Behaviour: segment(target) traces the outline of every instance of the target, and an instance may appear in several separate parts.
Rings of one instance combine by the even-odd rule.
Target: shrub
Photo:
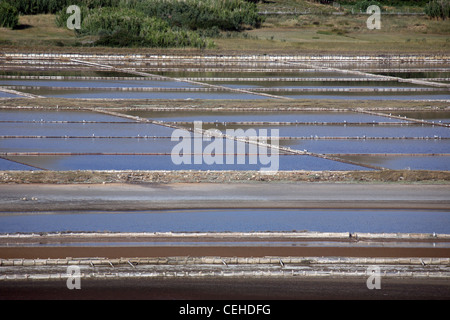
[[[263,19],[258,13],[256,4],[243,0],[92,0],[80,0],[76,1],[64,0],[60,2],[73,2],[81,7],[81,30],[76,31],[83,35],[96,35],[101,37],[97,44],[116,46],[134,46],[179,47],[188,46],[201,48],[210,47],[214,44],[204,38],[207,36],[219,36],[221,31],[242,31],[246,26],[255,27],[260,27]],[[66,13],[66,6],[62,6],[57,15],[56,22],[58,26],[64,27],[70,15]]]
[[[128,9],[107,8],[103,8],[90,10],[87,16],[82,21],[81,30],[80,32],[84,34],[97,35],[100,30],[108,31],[110,34],[121,28],[128,31],[130,34],[139,35],[141,28],[141,26],[146,16],[134,10]]]
[[[440,18],[444,20],[450,17],[450,1],[448,0],[433,0],[426,4],[424,11],[429,17],[438,19]]]
[[[259,27],[264,19],[258,14],[256,3],[252,3],[242,0],[187,0],[183,1],[173,0],[143,0],[132,4],[137,10],[150,16],[162,18],[167,21],[170,25],[187,28],[192,30],[201,29],[208,29],[214,27],[224,30],[233,31],[242,30],[244,24],[253,27]]]
[[[65,9],[71,5],[76,5],[90,9],[108,7],[135,9],[143,12],[148,15],[166,20],[171,25],[186,28],[193,30],[200,29],[206,29],[216,26],[222,30],[241,30],[243,25],[249,25],[253,27],[259,27],[262,22],[262,17],[258,15],[256,4],[245,0],[137,0],[0,0],[2,2],[6,2],[17,9],[20,14],[30,14],[57,13]]]
[[[140,46],[149,47],[191,47],[204,48],[213,44],[194,32],[189,30],[173,28],[164,20],[154,17],[149,17],[144,14],[133,9],[123,8],[100,8],[90,10],[87,17],[82,21],[80,33],[83,35],[98,35],[100,38],[95,45],[122,47]]]
[[[362,0],[357,2],[354,7],[357,10],[359,10],[363,12],[366,12],[367,8],[372,5],[376,5],[380,7],[380,10],[382,6],[379,1],[366,0]]]
[[[19,18],[19,14],[18,10],[9,4],[5,2],[0,2],[0,27],[5,27],[13,29],[17,26]]]

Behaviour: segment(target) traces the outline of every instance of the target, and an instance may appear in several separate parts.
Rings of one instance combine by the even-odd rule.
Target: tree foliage
[[[96,35],[101,37],[97,43],[102,45],[123,46],[181,47],[188,46],[201,48],[211,46],[212,42],[206,39],[205,35],[217,35],[221,31],[240,31],[247,27],[259,27],[264,20],[258,13],[256,4],[245,0],[0,0],[8,2],[23,14],[56,13],[56,24],[63,28],[71,14],[66,13],[67,6],[78,5],[81,9],[81,30],[75,31],[82,35]]]
[[[448,0],[433,0],[428,3],[425,7],[424,11],[429,17],[433,18],[442,19],[444,20],[450,17],[450,1]]]
[[[141,12],[132,9],[124,8],[106,8],[93,9],[88,11],[88,15],[82,21],[80,33],[83,35],[97,35],[101,37],[96,44],[106,46],[129,47],[134,46],[157,47],[189,47],[204,48],[213,44],[195,32],[179,28],[173,28],[164,20],[154,17],[150,17]]]
[[[17,9],[9,4],[9,3],[4,2],[0,2],[0,27],[4,27],[11,28],[11,29],[17,26],[19,17],[19,14]]]
[[[364,12],[366,12],[367,8],[372,5],[376,5],[380,7],[380,10],[382,6],[379,1],[367,0],[359,0],[354,6],[355,9]]]
[[[262,17],[258,15],[256,4],[245,0],[133,0],[0,0],[6,2],[18,10],[20,14],[32,14],[57,13],[71,5],[76,5],[90,9],[94,9],[103,7],[107,7],[135,9],[148,15],[153,17],[157,17],[167,21],[172,26],[176,26],[186,28],[193,30],[200,29],[207,29],[215,26],[222,30],[236,31],[242,29],[244,24],[253,27],[259,27],[262,22]]]
[[[245,24],[252,27],[260,27],[262,22],[262,18],[258,13],[256,4],[242,0],[187,0],[183,1],[175,0],[143,0],[130,2],[137,10],[154,17],[160,17],[168,22],[172,26],[184,27],[192,30],[216,27],[222,30],[233,31],[237,31],[241,30]]]

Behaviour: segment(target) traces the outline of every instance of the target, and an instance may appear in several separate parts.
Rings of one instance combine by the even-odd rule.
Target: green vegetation
[[[381,5],[385,5],[397,7],[408,6],[423,6],[430,0],[378,0],[378,1]],[[354,5],[358,2],[363,2],[360,0],[338,0],[337,2],[343,5]]]
[[[424,10],[427,15],[432,18],[442,19],[444,20],[448,18],[450,18],[450,1],[448,0],[435,0],[431,1],[426,5]]]
[[[3,51],[78,52],[128,52],[132,53],[151,52],[167,52],[165,48],[171,48],[169,52],[187,52],[202,49],[216,54],[244,52],[251,53],[361,53],[448,53],[450,44],[450,19],[431,19],[425,15],[404,15],[390,14],[382,15],[382,29],[369,31],[366,26],[367,14],[351,14],[351,9],[362,0],[340,1],[340,7],[322,4],[318,1],[296,0],[279,0],[250,3],[245,0],[188,0],[184,1],[166,0],[71,0],[70,4],[75,3],[81,6],[82,29],[73,31],[66,28],[67,19],[71,14],[66,13],[66,6],[53,14],[20,15],[17,29],[3,28],[0,34],[0,44]],[[431,1],[398,1],[399,5],[407,4],[412,6],[393,7],[394,1],[378,0],[385,12],[404,12],[423,13],[425,4]],[[255,12],[287,12],[291,14],[281,15],[255,15],[251,18]],[[18,5],[26,2],[33,3],[38,0],[0,0]],[[107,15],[108,9],[115,12]],[[293,10],[303,14],[292,14]],[[66,0],[57,0],[64,4]]]
[[[380,2],[379,1],[367,0],[363,0],[356,2],[356,4],[354,6],[355,9],[359,11],[365,12],[369,6],[374,5],[376,5],[380,7],[381,8],[382,6]]]
[[[121,47],[186,47],[205,48],[214,46],[213,42],[207,39],[208,36],[219,36],[221,31],[240,31],[250,27],[260,27],[264,19],[258,14],[256,4],[243,0],[187,0],[183,1],[173,0],[3,0],[2,5],[9,14],[2,14],[5,18],[11,16],[10,10],[15,10],[21,14],[34,14],[57,13],[56,24],[60,27],[65,27],[67,19],[70,15],[65,10],[70,5],[80,5],[82,19],[81,30],[76,31],[77,36],[98,36],[98,40],[94,41],[94,45]],[[4,19],[3,26],[10,26],[11,22]]]
[[[26,15],[33,14],[31,15],[37,14],[56,13],[71,5],[85,6],[89,8],[110,7],[114,7],[127,0],[3,0],[1,1],[6,2],[13,6],[18,10],[20,14]]]
[[[257,28],[261,26],[262,18],[258,13],[256,4],[248,2],[244,0],[187,0],[183,1],[173,0],[144,0],[138,1],[134,4],[137,11],[141,11],[149,16],[155,17],[159,17],[167,21],[171,26],[184,27],[192,30],[201,29],[209,29],[214,27],[221,30],[236,31],[242,30],[245,25]]]
[[[199,48],[214,47],[213,41],[207,39],[208,36],[219,36],[221,31],[240,31],[247,27],[260,27],[263,20],[257,11],[257,6],[244,0],[188,0],[184,1],[172,0],[139,0],[103,1],[97,0],[98,7],[93,7],[91,2],[84,0],[82,8],[82,19],[81,30],[77,31],[78,35],[83,36],[88,35],[101,37],[95,45],[122,47],[192,47]],[[56,20],[58,26],[64,27],[69,16],[63,8],[58,14]],[[109,7],[108,3],[116,2],[117,7]]]
[[[19,18],[19,14],[17,9],[9,4],[5,2],[0,2],[0,27],[5,27],[13,29],[17,26]]]
[[[212,46],[212,42],[208,41],[195,32],[188,30],[171,28],[167,22],[161,19],[154,17],[150,17],[141,12],[131,9],[121,8],[123,9],[110,8],[108,7],[91,10],[88,16],[83,20],[82,25],[81,34],[92,35],[99,35],[100,37],[96,44],[104,46],[109,46],[128,47],[132,46],[153,47],[190,47],[203,48]]]
[[[377,1],[369,0],[342,0],[337,2],[346,10],[355,12],[365,12],[368,6],[373,5],[378,5],[383,12],[406,12],[423,13],[424,6],[426,5],[429,0],[375,0]]]
[[[165,20],[172,26],[187,28],[192,30],[201,29],[217,28],[221,30],[235,31],[242,30],[244,25],[255,27],[260,27],[263,19],[258,13],[257,4],[244,0],[187,0],[183,1],[175,0],[1,0],[15,7],[22,15],[34,14],[59,13],[59,15],[65,14],[65,10],[68,6],[73,5],[88,9],[95,9],[108,7],[118,9],[134,9],[151,17],[156,17]]]

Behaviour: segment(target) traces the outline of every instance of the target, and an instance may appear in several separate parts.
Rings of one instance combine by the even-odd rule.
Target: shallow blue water
[[[159,136],[170,137],[174,129],[159,125],[143,123],[55,123],[22,123],[6,122],[0,124],[0,136],[58,136],[62,137],[66,136],[79,137],[93,136],[116,137],[130,137]]]
[[[72,91],[68,90],[63,91],[59,90],[50,90],[27,90],[25,91],[47,97],[82,99],[179,99],[183,100],[200,99],[224,99],[241,100],[268,99],[268,97],[258,95],[229,92],[176,92],[137,92],[117,91],[87,90],[89,91],[79,90]]]
[[[131,121],[123,118],[93,112],[79,111],[67,111],[61,110],[57,111],[43,110],[26,110],[28,109],[16,110],[5,109],[0,111],[0,120],[3,121],[50,121],[102,121],[109,122],[107,121],[122,122],[129,122]],[[4,124],[0,124],[1,127]]]
[[[289,95],[290,98],[295,99],[306,99],[310,100],[319,99],[347,100],[378,100],[382,101],[389,100],[427,100],[450,100],[450,95],[446,94],[436,93],[422,94],[424,93],[413,94],[415,93],[410,93],[407,95],[402,95],[370,94],[363,95],[353,94],[340,95],[326,94],[321,95],[317,94],[312,95],[308,94],[301,95],[297,94]]]
[[[381,125],[366,125],[362,126],[342,125],[271,125],[229,125],[225,126],[221,124],[216,125],[212,124],[202,124],[203,129],[216,128],[223,132],[227,129],[241,129],[246,130],[249,128],[254,128],[257,130],[265,129],[270,130],[279,130],[279,136],[283,137],[358,137],[363,138],[363,136],[370,137],[425,137],[431,138],[438,137],[450,137],[450,128],[438,126],[424,125],[389,125],[385,126]]]
[[[187,112],[153,112],[131,111],[126,113],[145,118],[162,120],[163,121],[180,121],[191,122],[195,121],[212,122],[218,121],[219,122],[258,122],[262,121],[275,122],[343,122],[345,121],[349,123],[358,122],[397,122],[401,120],[392,119],[388,117],[364,114],[353,112],[264,112]]]
[[[157,87],[164,88],[174,88],[197,87],[203,87],[201,86],[186,82],[176,81],[139,80],[98,80],[94,81],[78,80],[6,80],[0,80],[0,86],[32,86],[47,87],[84,88],[109,88],[107,87],[128,88]]]
[[[264,164],[259,157],[255,157],[256,164],[249,164],[251,157],[247,155],[243,157],[243,164],[237,163],[239,158],[233,157],[235,164],[227,163],[226,157],[220,156],[224,164],[207,164],[205,160],[200,164],[194,164],[194,156],[189,157],[191,164],[182,164],[178,165],[173,162],[170,155],[137,155],[133,156],[121,155],[106,155],[102,156],[90,155],[72,156],[16,156],[8,158],[40,168],[52,170],[157,170],[259,170],[265,168],[271,168],[271,164],[278,167],[272,167],[273,169],[286,170],[329,170],[333,171],[338,170],[369,170],[367,168],[340,162],[308,156],[298,155],[280,155],[278,165],[275,157],[270,159]]]
[[[87,231],[136,232],[202,232],[213,231],[220,232],[281,231],[306,230],[310,231],[327,232],[416,233],[450,233],[450,211],[400,210],[258,210],[254,209],[244,210],[237,210],[191,210],[106,213],[91,212],[85,213],[57,214],[29,214],[25,215],[11,214],[0,216],[0,233],[27,232]]]
[[[36,168],[30,167],[30,166],[15,162],[2,158],[0,158],[0,170],[6,170],[17,171],[15,170],[21,171],[36,170]]]
[[[11,139],[0,139],[0,152],[29,152],[52,153],[170,153],[176,142],[171,142],[170,139],[155,139],[151,138],[133,139],[97,139],[93,138],[79,139],[75,138],[71,139],[50,138],[44,139],[32,139],[15,138]]]
[[[134,154],[141,153],[166,153],[171,154],[174,147],[184,145],[180,152],[184,154],[193,154],[197,145],[201,146],[202,151],[213,142],[200,139],[187,140],[187,144],[180,139],[172,141],[171,138],[145,138],[143,135],[142,138],[66,138],[4,138],[0,139],[0,152],[30,152],[53,153],[130,153]],[[221,144],[223,147],[217,153],[255,153],[256,149],[252,152],[249,144],[235,141],[222,139]],[[263,147],[260,147],[257,152],[261,152]],[[228,146],[232,143],[232,147]]]
[[[0,91],[0,98],[22,98],[22,96],[13,94],[12,93],[8,93],[6,92]]]
[[[291,140],[281,141],[281,144],[293,149],[300,150],[306,150],[317,153],[331,154],[336,153],[343,153],[350,154],[354,153],[358,154],[369,153],[412,153],[416,154],[433,153],[450,153],[450,140],[436,140],[432,139],[430,140]]]
[[[217,125],[205,123],[201,125],[203,129],[218,128],[223,134],[228,129],[243,129],[244,131],[250,128],[254,128],[258,131],[266,128],[269,135],[272,129],[278,129],[280,136],[299,137],[364,137],[426,137],[430,138],[439,137],[450,137],[450,128],[427,125],[392,126],[372,125],[357,126],[347,125],[299,125],[279,126],[273,125],[269,126],[265,125],[228,125],[226,126],[221,123]],[[0,136],[90,136],[123,137],[138,136],[142,137],[147,136],[161,136],[170,137],[174,129],[159,125],[140,123],[128,123],[124,124],[116,123],[39,123],[23,123],[5,122],[0,124]],[[204,121],[216,121],[221,117],[211,117],[211,120],[205,118]],[[187,127],[193,125],[181,125]]]
[[[417,111],[419,112],[407,111],[403,112],[399,111],[395,111],[393,115],[406,116],[412,118],[430,121],[431,122],[439,123],[440,122],[445,123],[449,123],[450,121],[450,111],[421,111],[423,112]]]
[[[368,156],[361,156],[356,158],[352,157],[345,157],[347,158],[355,160],[359,163],[364,163],[379,166],[386,168],[397,170],[410,170],[408,169],[417,170],[450,170],[450,156],[416,156],[376,156],[372,157]]]
[[[0,138],[0,152],[29,152],[56,153],[60,152],[87,153],[155,153],[171,153],[174,147],[182,143],[178,141],[173,141],[169,138],[147,138],[143,136],[139,138],[72,138],[68,139],[62,138]],[[309,139],[301,140],[289,139],[291,140],[280,140],[279,144],[295,150],[307,150],[314,153],[331,154],[338,153],[342,154],[385,153],[424,154],[428,153],[439,154],[450,154],[450,140],[377,140],[314,140]],[[249,144],[240,143],[229,140],[234,146],[234,150],[230,147],[228,154],[243,150],[249,153]],[[202,151],[212,142],[202,141]],[[227,142],[222,139],[223,151],[227,152]],[[194,153],[194,144],[190,142],[190,151]],[[189,153],[187,149],[183,149],[183,153]],[[88,137],[91,133],[85,132]]]
[[[368,89],[380,88],[399,89],[410,89],[411,87],[418,88],[427,88],[423,87],[405,84],[400,84],[393,82],[388,85],[384,83],[380,82],[373,83],[369,86],[367,82],[360,82],[358,83],[354,82],[350,83],[352,84],[339,82],[331,83],[333,82],[327,82],[326,85],[316,84],[318,85],[310,85],[312,84],[305,85],[305,83],[299,82],[290,85],[282,82],[267,82],[269,83],[259,82],[258,84],[252,83],[248,84],[244,83],[234,84],[221,83],[221,85],[231,88],[240,89],[263,88],[268,88],[266,87],[281,89],[295,89],[299,88],[310,89]]]
[[[16,110],[0,110],[0,121],[113,121],[129,123],[10,123],[6,122],[0,123],[0,136],[54,136],[60,138],[40,139],[18,138],[0,138],[0,152],[85,153],[171,153],[177,142],[166,139],[152,139],[153,136],[171,137],[173,129],[157,125],[141,123],[133,123],[123,118],[90,112],[64,111]],[[261,129],[267,129],[268,136],[275,134],[273,130],[279,130],[280,136],[317,137],[425,137],[432,138],[425,140],[367,140],[363,139],[339,140],[281,140],[280,144],[294,149],[320,153],[362,154],[367,153],[411,153],[415,154],[434,153],[450,153],[450,140],[435,139],[441,137],[450,137],[450,129],[445,127],[424,125],[383,126],[373,125],[357,126],[345,125],[238,126],[227,126],[219,125],[204,125],[202,129],[217,128],[223,133],[230,129],[256,129],[257,134],[261,134]],[[40,168],[55,170],[259,170],[262,166],[260,162],[250,166],[247,155],[244,165],[230,164],[198,165],[188,164],[177,166],[171,160],[170,156],[87,156],[75,156],[13,157],[19,162]],[[214,120],[267,121],[326,121],[367,121],[371,119],[384,120],[389,118],[353,113],[324,113],[317,112],[284,114],[274,113],[262,113],[255,115],[244,113],[218,113],[210,116],[200,112],[194,115],[185,113],[165,113],[146,113],[141,115],[162,117],[166,120]],[[448,157],[390,157],[363,157],[356,159],[366,164],[380,166],[393,169],[414,169],[449,170]],[[364,167],[306,156],[281,156],[278,170],[360,170]],[[15,170],[31,168],[3,160],[0,164],[0,170]],[[97,137],[140,137],[137,139],[101,139]],[[90,137],[82,139],[66,139],[65,136]],[[202,150],[210,143],[205,140]],[[244,152],[249,153],[248,145]]]
[[[271,99],[271,97],[264,96],[256,94],[250,94],[231,92],[140,92],[101,90],[101,88],[93,90],[66,90],[62,91],[57,89],[27,89],[21,91],[47,97],[83,99],[183,99],[211,99],[215,100],[220,99],[240,99],[244,100],[253,99]],[[427,93],[419,92],[410,92],[404,95],[398,94],[390,94],[370,93],[364,94],[354,93],[332,94],[334,93],[312,94],[308,93],[300,94],[296,93],[274,92],[265,92],[265,94],[270,94],[276,96],[285,96],[294,99],[325,99],[348,100],[450,100],[450,95],[440,92],[431,92]]]

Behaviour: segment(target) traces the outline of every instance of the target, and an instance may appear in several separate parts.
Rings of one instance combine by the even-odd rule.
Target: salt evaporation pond
[[[272,231],[281,231],[304,230],[322,232],[399,233],[450,233],[450,212],[434,210],[339,210],[299,209],[295,210],[279,209],[252,209],[212,210],[170,210],[138,212],[83,212],[40,214],[31,213],[27,214],[7,213],[0,215],[0,233],[33,232],[59,232],[68,231],[91,232],[95,231],[124,232],[229,232]]]

